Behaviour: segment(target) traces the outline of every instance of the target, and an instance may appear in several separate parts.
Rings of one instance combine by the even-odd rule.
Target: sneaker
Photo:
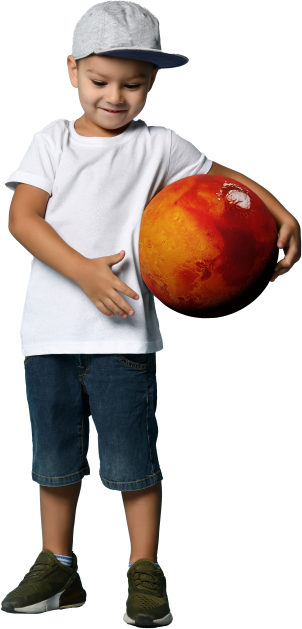
[[[82,606],[86,600],[86,593],[82,586],[81,580],[77,571],[77,560],[76,555],[72,552],[73,562],[70,568],[60,562],[50,550],[43,550],[38,556],[34,564],[19,585],[6,596],[2,602],[2,610],[9,613],[39,613],[59,609]]]
[[[170,611],[168,599],[166,591],[166,580],[162,569],[158,568],[154,562],[148,559],[139,559],[130,567],[127,573],[129,588],[128,598],[126,602],[126,612],[122,619],[128,624],[138,627],[153,627],[169,625],[173,619]]]

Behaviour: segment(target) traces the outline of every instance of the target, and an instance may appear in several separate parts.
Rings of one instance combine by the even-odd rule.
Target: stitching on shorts
[[[84,413],[84,409],[82,409],[82,416],[81,433],[81,438],[82,454],[82,460],[84,460],[83,451],[83,427]]]
[[[149,424],[148,420],[149,410],[148,400],[149,394],[149,383],[150,373],[148,373],[147,376],[147,405],[146,422],[146,426],[148,442],[149,452],[151,464],[154,470],[154,467],[152,453],[149,436]]]
[[[133,363],[132,365],[131,362],[128,358],[127,360],[125,357],[123,362],[122,360],[120,360],[119,356],[114,354],[115,357],[124,365],[126,360],[128,364],[129,362],[129,366],[135,369],[140,370],[148,369],[148,362],[144,364]]]
[[[48,477],[40,475],[32,471],[32,473],[42,478],[55,479],[63,478],[67,478],[72,476],[77,475],[89,468],[88,466],[84,468],[82,468],[79,472],[71,474],[65,476],[55,477]]]
[[[104,478],[100,472],[100,474],[101,478],[107,482],[113,484],[133,484],[143,482],[143,481],[158,475],[162,472],[161,471],[160,469],[159,471],[151,476],[149,476],[143,479],[136,481],[123,482],[115,481],[110,481]]]
[[[28,356],[30,357],[25,357],[24,362],[24,367],[26,365],[33,356]]]

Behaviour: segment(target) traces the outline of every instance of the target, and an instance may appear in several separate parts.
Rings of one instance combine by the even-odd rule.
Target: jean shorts
[[[155,413],[157,403],[156,352],[143,354],[54,354],[27,356],[24,360],[26,390],[32,431],[33,449],[32,479],[41,485],[53,487],[77,483],[90,472],[87,456],[89,440],[89,416],[93,419],[98,435],[98,447],[100,464],[99,473],[102,482],[107,488],[122,491],[138,490],[152,486],[162,480],[156,448],[158,429]]]

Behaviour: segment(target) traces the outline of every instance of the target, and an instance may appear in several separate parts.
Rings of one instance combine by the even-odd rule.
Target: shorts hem
[[[68,485],[73,484],[78,482],[85,476],[90,474],[90,468],[86,467],[79,471],[79,472],[64,476],[58,477],[48,477],[40,475],[32,471],[32,480],[43,486],[56,487]]]
[[[152,487],[158,483],[164,480],[163,474],[161,470],[153,475],[138,481],[126,482],[122,483],[110,481],[102,477],[101,472],[99,472],[102,485],[107,489],[110,489],[114,491],[137,491],[140,489],[147,489],[148,487]]]

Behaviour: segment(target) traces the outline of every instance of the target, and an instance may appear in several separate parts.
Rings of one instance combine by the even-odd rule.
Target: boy
[[[190,175],[211,173],[231,177],[247,185],[260,196],[274,217],[279,229],[278,246],[285,249],[286,257],[277,264],[272,280],[288,270],[301,256],[300,226],[296,220],[268,191],[241,174],[213,162],[172,130],[161,127],[149,127],[141,120],[133,120],[143,108],[159,68],[173,68],[187,63],[188,57],[161,52],[158,20],[146,9],[133,2],[105,2],[92,6],[75,26],[72,54],[67,58],[71,84],[77,88],[84,115],[76,121],[57,119],[36,134],[18,169],[7,179],[6,186],[15,191],[10,210],[9,228],[14,237],[34,255],[21,328],[27,394],[33,437],[33,460],[32,477],[40,486],[43,549],[25,578],[2,602],[2,610],[13,613],[33,613],[83,605],[86,597],[77,568],[77,559],[72,549],[74,520],[82,478],[90,473],[87,459],[89,420],[91,414],[99,436],[100,474],[104,486],[122,493],[131,543],[125,623],[144,627],[165,626],[172,622],[164,573],[157,561],[161,500],[161,471],[156,451],[157,427],[155,413],[157,400],[156,377],[156,352],[163,348],[152,294],[141,279],[138,254],[139,229],[143,210],[157,192],[174,181]]]

